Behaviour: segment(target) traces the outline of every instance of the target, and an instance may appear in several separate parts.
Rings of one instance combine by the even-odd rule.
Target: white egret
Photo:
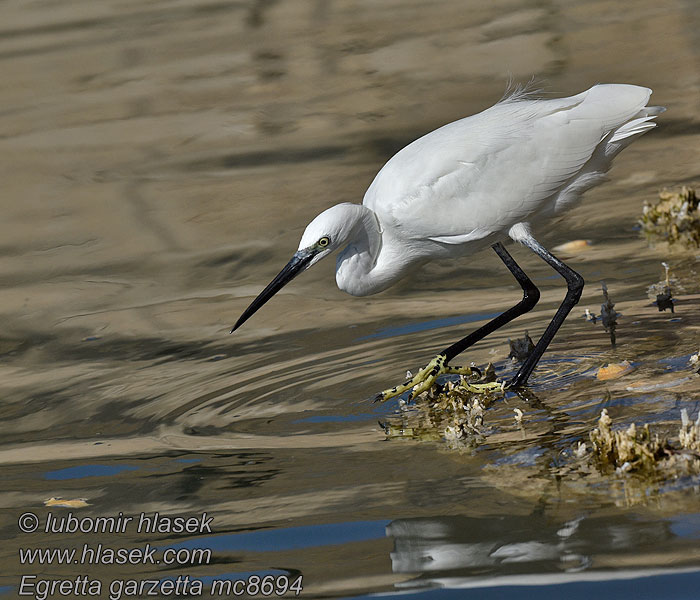
[[[342,203],[325,210],[307,226],[294,257],[248,307],[232,329],[232,333],[290,280],[335,250],[341,249],[335,269],[338,288],[358,297],[380,292],[426,261],[468,256],[490,245],[523,288],[523,299],[516,305],[446,349],[407,383],[381,393],[378,399],[387,399],[413,388],[413,395],[427,388],[441,373],[456,372],[447,363],[468,347],[516,317],[534,308],[540,292],[501,244],[509,237],[529,248],[550,265],[567,281],[566,296],[535,348],[506,387],[523,387],[556,332],[580,297],[584,283],[581,276],[546,250],[532,233],[569,209],[584,192],[603,180],[615,156],[634,139],[656,126],[652,119],[666,109],[647,105],[652,90],[627,84],[603,84],[568,98],[539,100],[519,91],[480,113],[446,125],[419,138],[395,154],[378,173],[364,195],[363,204]]]

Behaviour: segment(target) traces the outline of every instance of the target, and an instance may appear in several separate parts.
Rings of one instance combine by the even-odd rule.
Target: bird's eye
[[[318,245],[321,247],[326,247],[328,246],[330,242],[330,238],[328,237],[323,237],[318,241]]]

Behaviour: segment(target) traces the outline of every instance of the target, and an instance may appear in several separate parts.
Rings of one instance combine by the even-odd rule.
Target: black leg
[[[492,247],[519,283],[523,291],[523,298],[519,303],[449,347],[440,353],[446,357],[445,364],[469,347],[517,317],[531,310],[536,304],[540,297],[540,292],[507,251],[500,242],[493,245]]]
[[[567,293],[561,305],[532,352],[522,365],[515,377],[505,386],[511,388],[524,386],[535,367],[558,330],[567,316],[579,300],[584,286],[584,278],[550,253],[531,236],[521,241],[555,269],[567,282]]]

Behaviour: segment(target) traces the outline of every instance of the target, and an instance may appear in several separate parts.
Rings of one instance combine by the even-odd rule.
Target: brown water
[[[339,0],[157,1],[11,1],[3,3],[0,25],[1,275],[1,529],[8,542],[0,552],[0,596],[17,597],[24,574],[28,597],[40,597],[37,579],[70,580],[87,573],[115,597],[149,597],[118,582],[198,577],[208,598],[211,583],[265,575],[303,577],[303,597],[326,598],[423,589],[422,597],[626,597],[697,598],[700,549],[700,480],[693,476],[649,482],[622,475],[560,477],[556,467],[588,432],[605,406],[617,423],[677,424],[684,406],[695,417],[700,407],[699,381],[687,361],[700,348],[697,253],[675,254],[648,248],[634,227],[644,200],[653,200],[661,187],[700,181],[700,11],[695,1],[556,2],[343,2]],[[542,241],[551,246],[573,239],[591,239],[593,247],[569,259],[590,284],[532,380],[538,403],[510,397],[489,409],[485,420],[494,435],[472,452],[451,452],[444,443],[387,438],[377,422],[393,418],[398,404],[374,405],[367,400],[485,319],[518,300],[518,289],[492,253],[423,269],[415,278],[373,298],[354,299],[336,290],[331,259],[292,283],[232,337],[227,331],[249,302],[290,257],[308,220],[337,201],[358,201],[381,164],[407,142],[439,125],[485,108],[500,97],[508,78],[526,82],[534,74],[555,94],[576,93],[597,82],[630,82],[654,88],[653,103],[669,107],[656,128],[617,158],[611,182],[595,191]],[[507,337],[541,333],[563,293],[562,283],[536,258],[515,247],[516,256],[544,292],[537,310],[471,349],[467,359],[509,370]],[[99,543],[111,548],[185,548],[179,564],[87,565],[79,557],[66,564],[22,564],[17,548],[93,548]],[[121,533],[45,533],[47,518],[118,516],[135,518]],[[585,307],[599,313],[601,280],[605,280],[622,318],[614,352],[602,328],[579,317]],[[212,516],[211,532],[138,532],[138,517]],[[676,314],[659,313],[646,296],[646,287],[662,279],[664,259],[678,279]],[[593,378],[597,366],[625,359],[637,366],[629,376],[606,384]],[[42,533],[21,533],[17,520],[27,511],[37,515]],[[86,498],[88,507],[45,507],[48,497]],[[524,411],[524,429],[513,426],[513,407]],[[210,561],[197,560],[192,548],[211,549]]]

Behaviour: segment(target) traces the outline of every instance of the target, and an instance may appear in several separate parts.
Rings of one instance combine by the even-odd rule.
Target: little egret
[[[333,251],[342,248],[335,267],[338,288],[358,297],[383,291],[416,267],[431,260],[468,256],[490,245],[520,284],[524,296],[519,303],[443,351],[410,381],[377,395],[382,401],[412,389],[411,397],[428,388],[440,374],[469,371],[448,366],[449,361],[482,338],[533,308],[539,299],[539,291],[502,245],[508,236],[532,250],[567,281],[567,294],[536,346],[506,387],[513,388],[524,386],[546,348],[581,295],[584,279],[542,246],[532,234],[550,219],[567,211],[584,192],[602,181],[614,158],[629,143],[655,126],[652,119],[666,109],[647,105],[652,90],[627,84],[602,84],[569,98],[538,99],[525,92],[517,91],[481,113],[450,123],[416,140],[395,154],[381,169],[365,193],[362,204],[342,203],[323,211],[306,228],[293,258],[243,313],[231,331],[235,331],[285,284]]]

